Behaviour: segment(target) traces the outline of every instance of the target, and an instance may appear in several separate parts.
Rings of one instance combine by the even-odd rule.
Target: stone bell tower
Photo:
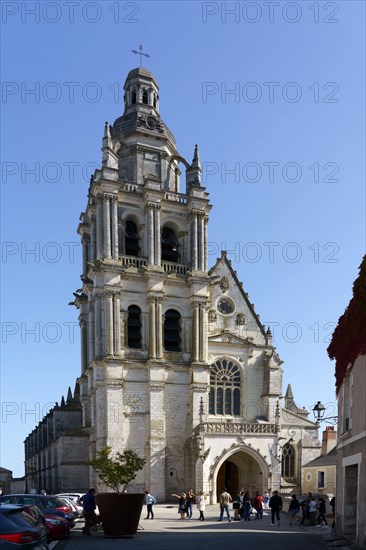
[[[193,427],[198,423],[200,398],[207,393],[207,306],[209,277],[207,273],[207,225],[210,208],[208,196],[201,182],[201,167],[197,145],[191,164],[178,154],[174,137],[161,118],[159,111],[159,87],[153,75],[143,67],[129,71],[124,87],[124,113],[111,126],[106,122],[102,144],[102,166],[91,179],[86,209],[81,215],[78,230],[82,240],[83,256],[82,290],[77,297],[76,304],[80,311],[82,370],[79,378],[84,428],[89,434],[89,457],[94,457],[97,450],[108,444],[117,452],[129,447],[148,460],[145,467],[136,480],[136,489],[146,487],[163,499],[180,486],[194,481],[194,469],[187,454]],[[186,188],[181,192],[180,165],[185,166]]]

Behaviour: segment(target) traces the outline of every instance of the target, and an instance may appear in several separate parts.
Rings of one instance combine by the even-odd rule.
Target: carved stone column
[[[199,359],[199,302],[193,302],[192,307],[192,362],[197,362]]]
[[[91,220],[90,242],[90,260],[93,264],[94,263],[96,259],[96,221],[94,215]]]
[[[110,197],[106,194],[103,199],[103,222],[104,244],[104,258],[111,259],[111,232],[110,201]]]
[[[204,240],[204,214],[200,212],[199,217],[198,215],[199,231],[198,253],[198,268],[200,271],[204,271],[204,253],[205,249]]]
[[[121,332],[121,326],[120,303],[120,296],[119,292],[115,292],[114,297],[114,355],[121,355],[121,340],[120,336]]]
[[[204,217],[204,271],[207,272],[208,268],[208,257],[207,253],[208,241],[208,217],[206,214]]]
[[[149,358],[153,359],[156,358],[156,304],[155,297],[149,295],[149,325],[150,329],[149,334]]]
[[[146,211],[147,215],[147,236],[148,258],[148,264],[153,266],[155,262],[154,249],[154,216],[152,204],[148,204]]]
[[[206,305],[202,303],[200,306],[200,361],[207,362],[208,351],[207,332],[207,321],[208,323],[207,314],[207,309]]]
[[[117,197],[113,196],[111,201],[112,219],[112,257],[114,260],[118,260],[119,253],[118,232],[118,218]]]
[[[97,251],[97,259],[103,259],[103,250],[104,252],[103,243],[103,206],[102,197],[98,196],[97,198],[96,219],[96,229]]]
[[[157,358],[162,360],[163,356],[163,319],[162,308],[163,298],[159,296],[156,300],[156,340],[157,340],[156,344]]]
[[[192,269],[193,271],[197,271],[198,267],[197,246],[197,238],[198,228],[197,217],[195,213],[193,211],[192,215],[191,224],[191,247],[192,265]]]
[[[95,356],[95,333],[94,310],[94,301],[91,300],[89,303],[88,324],[87,330],[88,340],[88,365],[94,360]]]
[[[161,209],[160,205],[155,205],[154,208],[154,232],[155,236],[154,240],[155,244],[155,263],[158,267],[159,266],[161,265],[161,222],[160,209]]]
[[[96,295],[94,301],[94,336],[95,356],[98,357],[102,354],[102,336],[101,313],[101,302],[100,295]]]
[[[113,291],[107,290],[105,295],[106,311],[106,352],[109,356],[113,354],[114,343],[114,339],[113,334],[114,334],[113,325],[114,325],[113,320]]]

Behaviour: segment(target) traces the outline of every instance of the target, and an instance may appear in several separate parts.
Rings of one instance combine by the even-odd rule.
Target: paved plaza
[[[94,532],[91,537],[82,536],[81,529],[84,523],[79,520],[69,540],[60,542],[55,545],[56,550],[117,549],[145,550],[152,548],[162,550],[181,550],[232,548],[249,547],[258,550],[264,549],[278,550],[276,549],[316,550],[325,549],[323,537],[331,529],[311,527],[290,526],[286,512],[281,514],[281,526],[271,526],[269,511],[265,511],[263,520],[259,521],[254,519],[249,522],[235,521],[228,522],[226,517],[222,522],[218,522],[219,514],[219,505],[207,505],[205,514],[206,520],[202,522],[198,520],[198,512],[195,508],[193,519],[180,519],[175,505],[171,506],[162,504],[154,506],[155,520],[149,520],[141,519],[140,528],[134,537],[129,539],[111,539],[105,538],[103,532]],[[145,517],[146,507],[145,505],[141,517]]]

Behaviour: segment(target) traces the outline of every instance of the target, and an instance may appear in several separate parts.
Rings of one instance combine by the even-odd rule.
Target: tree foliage
[[[334,331],[331,342],[327,350],[330,358],[336,360],[336,369],[335,373],[336,379],[336,390],[338,394],[348,367],[352,367],[358,356],[366,354],[366,257],[365,255],[359,269],[360,269],[359,275],[353,285],[353,296],[343,315],[339,319],[338,324]]]
[[[89,461],[88,464],[93,467],[101,481],[106,485],[118,493],[123,493],[127,484],[135,478],[138,471],[142,469],[146,462],[146,460],[141,458],[132,450],[125,450],[116,454],[114,459],[110,456],[112,451],[112,446],[107,446],[97,453],[97,457],[94,459]]]

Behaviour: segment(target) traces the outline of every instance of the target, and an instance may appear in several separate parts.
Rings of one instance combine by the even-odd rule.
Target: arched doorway
[[[239,471],[237,465],[230,460],[226,460],[222,465],[219,470],[217,477],[217,495],[219,496],[225,486],[228,491],[231,494],[236,492],[239,484]]]
[[[249,492],[250,496],[254,496],[256,491],[264,492],[268,484],[268,468],[261,456],[254,456],[254,453],[247,452],[243,450],[238,450],[232,454],[225,460],[221,464],[217,472],[215,485],[216,493],[216,500],[218,500],[224,486],[233,495],[242,489]]]

